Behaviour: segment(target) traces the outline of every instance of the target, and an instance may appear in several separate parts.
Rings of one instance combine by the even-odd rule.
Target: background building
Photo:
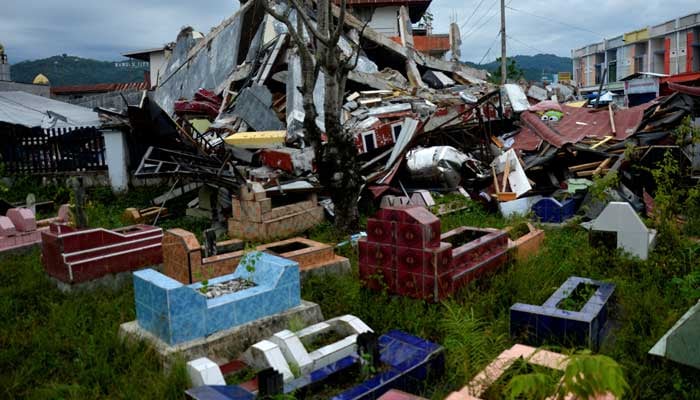
[[[652,80],[658,80],[661,87],[666,82],[692,82],[700,79],[700,13],[694,13],[653,26],[626,33],[602,42],[591,44],[572,51],[574,81],[583,93],[597,91],[602,80],[607,89],[614,92],[624,92],[625,84],[623,80],[630,82],[630,75],[643,74],[637,78]],[[603,77],[606,66],[608,70],[607,76]]]

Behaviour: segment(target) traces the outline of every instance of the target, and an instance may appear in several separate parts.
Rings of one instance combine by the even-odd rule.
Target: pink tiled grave
[[[489,387],[495,383],[517,360],[523,359],[529,364],[536,365],[556,370],[565,370],[569,361],[568,357],[562,354],[544,350],[539,350],[532,347],[516,344],[511,348],[503,352],[490,364],[481,372],[472,379],[469,384],[460,390],[449,395],[445,400],[480,400]],[[606,393],[589,398],[588,400],[615,400],[614,396]],[[570,394],[562,398],[566,400],[573,400],[578,398]],[[548,400],[558,399],[560,397],[552,396]]]
[[[137,225],[111,230],[102,228],[79,230],[65,225],[51,224],[49,229],[41,232],[42,250],[42,261],[45,269],[50,276],[64,283],[71,284],[83,283],[107,276],[135,270],[144,267],[162,264],[162,228],[145,225]]]
[[[37,221],[33,212],[27,208],[13,208],[8,210],[5,216],[0,216],[0,252],[28,247],[35,245],[41,242],[41,231],[48,229],[48,224],[53,221],[60,222],[65,222],[69,219],[68,212],[68,206],[65,205],[60,208],[58,217]]]
[[[437,302],[449,296],[472,280],[485,273],[496,269],[507,261],[508,236],[503,230],[462,227],[441,235],[441,224],[438,218],[422,207],[385,207],[367,222],[367,237],[359,240],[359,258],[360,278],[367,287],[377,290],[385,289],[392,293]]]

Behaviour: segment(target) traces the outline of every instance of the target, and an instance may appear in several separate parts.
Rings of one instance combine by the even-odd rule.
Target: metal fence
[[[1,124],[0,129],[1,162],[6,174],[31,174],[94,171],[106,170],[104,138],[101,131],[93,127],[79,128],[57,128],[47,129],[35,128],[31,129],[13,125]]]

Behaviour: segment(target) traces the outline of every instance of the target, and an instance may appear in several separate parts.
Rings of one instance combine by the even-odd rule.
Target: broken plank
[[[569,172],[574,172],[585,171],[594,168],[598,167],[603,161],[599,161],[595,162],[583,164],[582,164],[570,167],[568,169]]]
[[[613,136],[606,136],[605,138],[589,148],[594,149],[595,149],[603,145],[613,139]]]
[[[614,118],[614,112],[613,107],[611,102],[608,107],[609,111],[609,115],[612,132],[614,134],[616,134],[616,128]]]

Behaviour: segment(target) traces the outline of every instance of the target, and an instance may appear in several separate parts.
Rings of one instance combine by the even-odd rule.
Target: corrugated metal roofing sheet
[[[587,137],[595,137],[600,138],[613,135],[610,123],[608,108],[596,110],[585,108],[578,108],[562,105],[565,116],[557,123],[547,124],[541,120],[538,114],[530,112],[521,113],[521,120],[523,127],[520,133],[514,137],[514,148],[527,151],[534,151],[543,140],[558,148],[570,143],[577,143]],[[644,111],[655,102],[650,102],[633,108],[616,111],[614,117],[616,130],[615,139],[622,140],[634,134],[642,122]]]
[[[97,127],[101,124],[98,114],[90,109],[43,97],[17,91],[0,92],[0,122],[31,127],[55,128]],[[49,112],[54,113],[53,117]]]
[[[79,93],[100,93],[133,90],[148,90],[150,85],[146,82],[133,82],[129,83],[107,83],[87,85],[58,86],[51,88],[51,93],[55,95],[59,95]]]

